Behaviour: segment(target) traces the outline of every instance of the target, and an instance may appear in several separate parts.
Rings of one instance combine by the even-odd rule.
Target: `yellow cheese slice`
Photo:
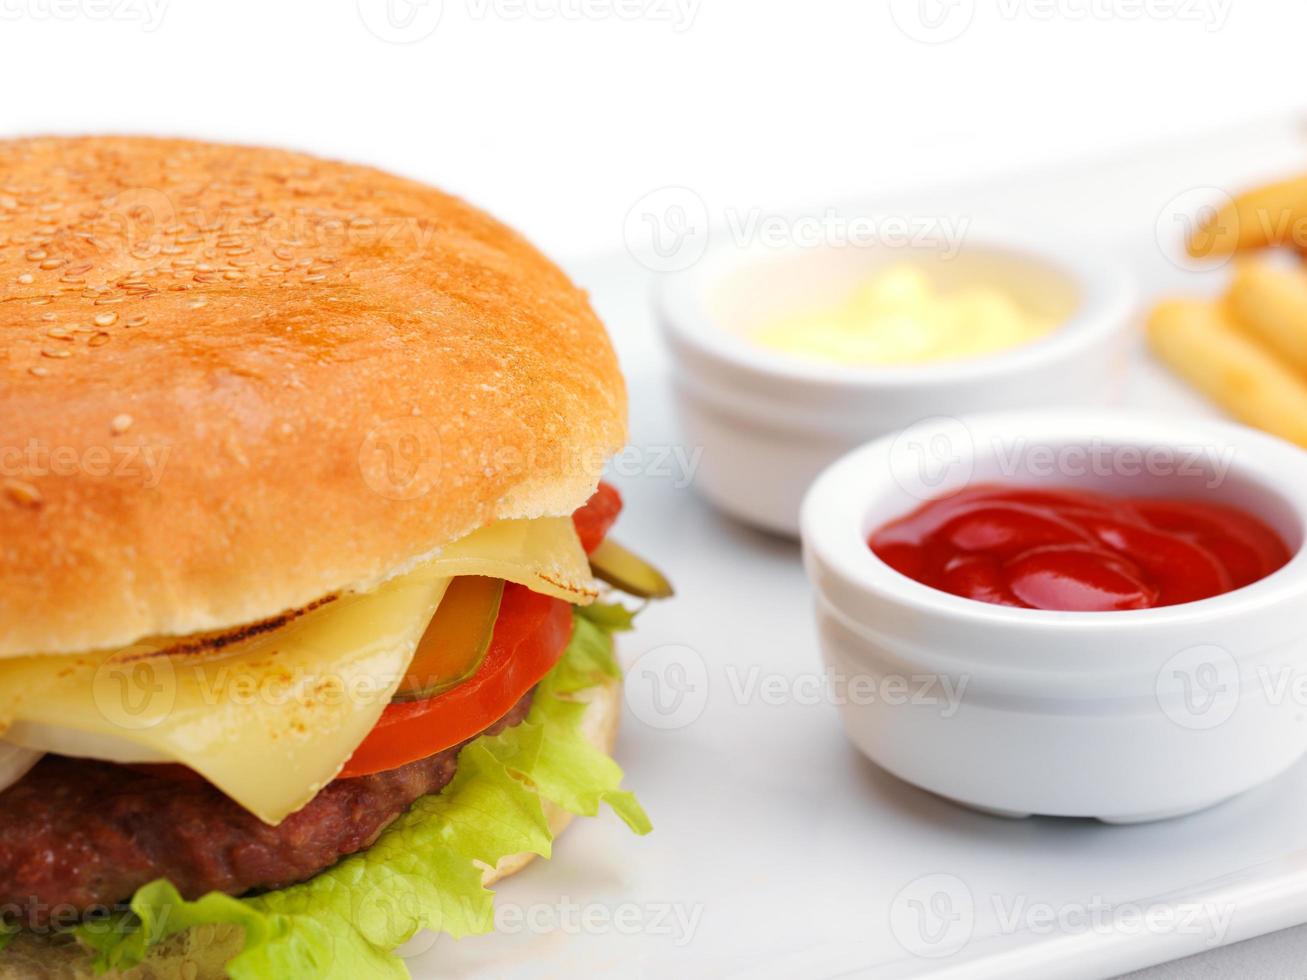
[[[505,579],[574,602],[589,602],[596,594],[584,553],[568,517],[498,522],[459,541],[368,593],[343,595],[295,615],[287,622],[244,637],[203,638],[151,640],[125,649],[67,656],[31,656],[0,660],[0,727],[7,742],[32,749],[121,762],[176,762],[194,769],[263,821],[274,825],[307,803],[334,777],[376,723],[407,668],[418,643],[453,575],[483,575]]]

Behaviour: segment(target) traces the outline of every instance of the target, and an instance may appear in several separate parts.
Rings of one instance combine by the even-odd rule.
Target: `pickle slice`
[[[393,699],[397,701],[422,700],[443,692],[469,679],[481,665],[490,645],[504,590],[504,580],[479,576],[458,576],[451,581],[435,614],[418,644],[413,660]]]
[[[606,538],[589,556],[591,569],[595,577],[633,596],[654,599],[668,598],[674,594],[673,586],[658,569],[618,544],[610,538]]]

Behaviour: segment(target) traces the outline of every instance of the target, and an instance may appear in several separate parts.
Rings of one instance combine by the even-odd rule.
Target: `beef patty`
[[[383,830],[418,798],[440,791],[454,776],[461,744],[393,771],[332,782],[307,805],[274,828],[262,822],[207,782],[182,780],[140,772],[109,763],[49,755],[21,780],[0,795],[0,917],[36,928],[69,924],[70,911],[81,913],[127,901],[140,886],[165,877],[189,900],[215,890],[235,895],[281,887],[312,877],[345,856],[370,847]],[[492,734],[522,721],[530,708],[531,691],[505,716],[485,731]]]

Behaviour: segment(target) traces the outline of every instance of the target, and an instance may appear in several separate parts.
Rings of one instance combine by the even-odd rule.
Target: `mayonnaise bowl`
[[[1307,453],[1274,437],[1231,424],[1092,410],[969,415],[920,425],[911,442],[890,435],[849,453],[822,473],[804,499],[801,521],[805,567],[813,585],[819,644],[828,670],[847,693],[838,704],[849,740],[868,757],[905,781],[972,807],[1013,816],[1037,814],[1132,822],[1196,811],[1263,783],[1290,766],[1307,750],[1307,562],[1302,550],[1307,526]],[[929,500],[975,483],[1071,487],[1118,495],[1192,498],[1239,507],[1272,528],[1293,554],[1287,565],[1251,585],[1199,601],[1159,608],[1108,612],[1056,612],[994,605],[949,594],[908,578],[883,563],[866,544],[871,532]],[[923,446],[934,446],[949,462],[933,472],[920,466]]]
[[[656,297],[658,319],[672,355],[675,400],[685,443],[703,449],[695,485],[712,503],[743,521],[784,535],[797,536],[799,504],[808,485],[825,466],[858,444],[931,417],[1041,405],[1104,404],[1121,388],[1128,345],[1133,290],[1123,269],[1084,250],[1064,251],[1015,236],[992,236],[952,245],[712,248],[696,266],[661,281]],[[973,358],[904,365],[867,366],[809,360],[772,350],[751,340],[751,331],[793,312],[825,305],[889,265],[917,261],[941,286],[998,286],[1027,306],[1057,319],[1057,327],[1039,341]]]

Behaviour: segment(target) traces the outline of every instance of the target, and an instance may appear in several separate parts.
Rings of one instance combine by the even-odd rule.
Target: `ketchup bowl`
[[[849,740],[877,764],[912,784],[972,807],[1009,816],[1053,815],[1129,823],[1201,810],[1273,778],[1307,751],[1307,471],[1307,453],[1274,437],[1229,423],[1070,409],[931,419],[852,451],[822,472],[803,501],[801,522],[805,567],[813,585],[820,646]],[[1105,593],[1094,573],[1076,582],[1082,554],[1059,566],[1037,539],[1021,543],[1018,557],[991,531],[959,533],[946,541],[998,548],[981,586],[951,573],[962,562],[917,531],[930,528],[930,502],[978,492],[1046,500],[1073,497],[1102,502],[1106,516],[1098,523],[1091,506],[1084,521],[1122,552],[1117,556],[1095,543],[1082,549],[1106,569],[1111,586]],[[1117,528],[1118,509],[1153,520],[1157,526]],[[1080,609],[1023,607],[1070,595]],[[1068,514],[1034,512],[1063,526]],[[910,550],[923,541],[929,562]]]

